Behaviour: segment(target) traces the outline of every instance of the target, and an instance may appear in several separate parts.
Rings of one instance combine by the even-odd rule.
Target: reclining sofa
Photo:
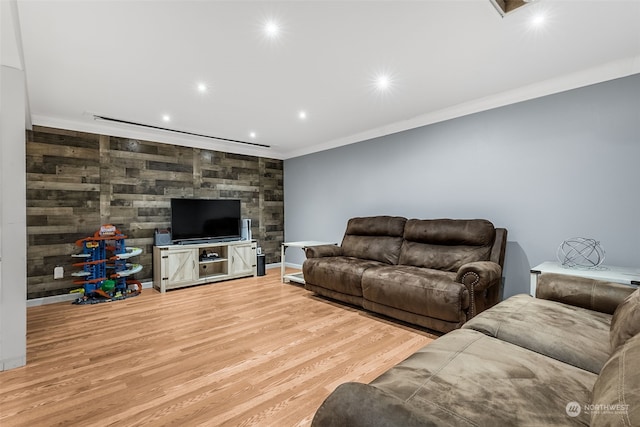
[[[410,219],[388,216],[353,218],[349,220],[341,246],[327,245],[305,248],[307,258],[303,264],[305,288],[320,295],[361,307],[372,312],[437,331],[446,332],[459,328],[477,314],[494,305],[500,300],[507,231],[502,228],[495,228],[491,222],[481,219],[466,220],[458,219]]]
[[[312,427],[339,426],[365,427],[388,426],[607,426],[640,426],[640,291],[629,286],[570,276],[547,273],[539,277],[536,299],[526,294],[513,296],[480,314],[459,329],[441,336],[368,384],[350,382],[338,386],[318,409],[312,422]]]

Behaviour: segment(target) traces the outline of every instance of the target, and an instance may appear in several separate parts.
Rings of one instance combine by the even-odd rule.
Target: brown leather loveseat
[[[306,289],[327,297],[362,307],[370,311],[441,332],[446,332],[459,328],[472,317],[499,302],[507,232],[502,228],[495,228],[491,222],[481,219],[410,219],[388,216],[350,218],[341,246],[327,245],[306,248],[306,258],[303,268]]]

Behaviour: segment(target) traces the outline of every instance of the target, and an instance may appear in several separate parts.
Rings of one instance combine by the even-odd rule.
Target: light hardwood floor
[[[140,296],[121,301],[81,306],[64,303],[28,308],[27,366],[0,373],[0,426],[148,426],[163,425],[196,426],[307,426],[324,398],[338,385],[347,381],[368,382],[436,337],[427,332],[394,323],[359,310],[319,298],[298,285],[280,283],[279,269],[270,269],[264,277],[242,279],[172,291],[162,294],[146,288]]]

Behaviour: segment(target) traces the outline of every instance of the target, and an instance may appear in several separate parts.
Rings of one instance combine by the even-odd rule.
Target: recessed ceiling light
[[[206,84],[202,82],[201,82],[197,84],[197,90],[201,93],[206,93],[208,88]]]
[[[273,38],[277,37],[280,32],[280,27],[277,22],[273,20],[270,20],[266,22],[264,27],[264,31],[267,37],[272,38]]]
[[[384,91],[390,88],[390,79],[388,75],[379,75],[376,79],[375,83],[378,90]]]
[[[164,114],[162,117],[162,119],[164,122],[168,122],[172,119],[171,118],[168,114]]]
[[[305,111],[301,111],[298,113],[298,117],[302,120],[306,119],[307,117],[307,113]]]
[[[257,136],[256,132],[253,132],[253,131],[249,133],[250,138],[255,139]]]
[[[283,42],[287,35],[286,21],[280,16],[272,14],[264,15],[257,21],[257,29],[262,40],[268,44],[273,45],[278,45]]]
[[[377,96],[385,98],[396,90],[397,80],[396,74],[387,68],[383,69],[379,69],[371,74],[369,80],[369,90]]]
[[[527,30],[534,35],[542,35],[547,29],[555,24],[553,5],[549,5],[549,3],[536,1],[531,7],[523,23],[525,23]]]
[[[545,21],[545,15],[542,13],[538,13],[532,17],[531,22],[534,26],[538,26],[542,25]]]

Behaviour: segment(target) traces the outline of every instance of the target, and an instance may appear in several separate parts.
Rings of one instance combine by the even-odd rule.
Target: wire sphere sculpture
[[[605,252],[599,242],[593,239],[578,237],[573,237],[562,242],[558,248],[556,255],[559,262],[565,267],[578,268],[595,268],[601,265],[605,258]]]

